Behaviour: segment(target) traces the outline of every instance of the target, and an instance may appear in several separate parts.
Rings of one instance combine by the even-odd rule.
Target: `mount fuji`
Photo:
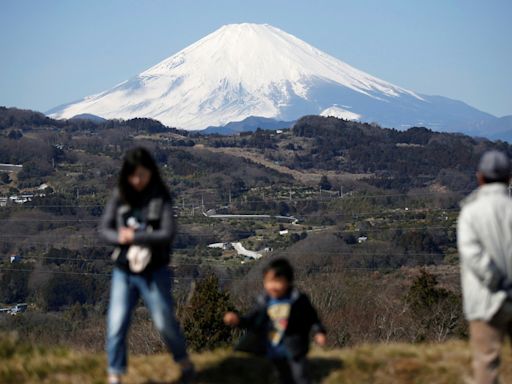
[[[293,121],[304,115],[314,114],[368,122],[376,122],[383,126],[402,129],[414,126],[424,126],[442,131],[455,131],[476,135],[487,136],[509,129],[500,123],[507,121],[476,109],[462,102],[439,96],[423,95],[380,79],[357,69],[321,51],[301,40],[273,26],[247,23],[226,25],[136,76],[108,90],[50,110],[46,113],[54,118],[66,119],[83,114],[92,114],[107,118],[123,118],[147,117],[158,120],[166,125],[189,130],[199,130],[243,121],[250,117],[258,118],[262,121]]]

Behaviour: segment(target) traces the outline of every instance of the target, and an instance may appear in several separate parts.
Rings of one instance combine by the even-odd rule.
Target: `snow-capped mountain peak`
[[[433,118],[439,120],[431,113],[432,103],[414,92],[387,82],[357,69],[321,51],[292,35],[270,25],[245,23],[226,25],[136,76],[106,91],[54,109],[48,112],[54,118],[67,118],[86,113],[109,118],[121,118],[148,117],[156,119],[169,126],[194,130],[214,126],[220,126],[252,116],[288,121],[292,121],[306,114],[318,114],[332,107],[329,113],[342,113],[336,105],[348,106],[343,116],[381,122],[386,125],[407,126]]]

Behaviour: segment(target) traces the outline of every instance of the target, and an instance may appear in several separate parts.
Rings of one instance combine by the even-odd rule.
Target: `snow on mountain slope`
[[[478,132],[486,126],[486,122],[495,118],[462,103],[445,98],[420,95],[365,73],[321,51],[301,40],[281,30],[266,24],[234,24],[224,26],[147,70],[111,89],[76,102],[54,108],[47,113],[53,118],[68,118],[85,113],[110,118],[124,118],[147,117],[156,119],[169,126],[193,130],[214,126],[222,126],[235,121],[242,121],[251,116],[287,121],[293,121],[306,114],[335,113],[340,117],[380,123],[385,126],[404,128],[419,124],[442,130],[462,130]],[[337,105],[350,105],[351,111],[331,110]]]
[[[360,120],[362,117],[362,115],[347,110],[336,105],[333,105],[320,113],[321,116],[330,117],[334,117],[346,120]]]
[[[234,24],[225,26],[135,77],[116,86],[112,89],[51,111],[51,116],[57,118],[68,118],[83,113],[92,113],[108,118],[152,117],[168,125],[189,129],[198,129],[213,125],[221,125],[255,115],[266,117],[289,118],[281,115],[281,110],[297,98],[312,102],[308,92],[316,83],[335,84],[372,98],[395,97],[405,94],[421,99],[418,95],[360,71],[326,54],[297,38],[269,25],[247,24]]]

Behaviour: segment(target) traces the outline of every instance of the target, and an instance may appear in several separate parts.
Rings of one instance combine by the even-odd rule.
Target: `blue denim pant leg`
[[[188,358],[185,339],[180,326],[175,316],[173,300],[171,294],[171,275],[168,267],[162,267],[152,272],[149,278],[140,277],[137,281],[137,286],[155,325],[168,349],[173,355],[175,360],[179,362]]]
[[[107,337],[106,346],[108,358],[108,369],[109,373],[118,374],[125,374],[127,365],[127,348],[126,341],[132,313],[139,296],[139,291],[132,281],[129,273],[116,268],[113,269],[112,280],[110,292],[110,298],[107,319]]]

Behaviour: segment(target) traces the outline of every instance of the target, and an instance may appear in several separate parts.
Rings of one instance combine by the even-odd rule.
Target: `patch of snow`
[[[338,106],[334,105],[324,110],[320,113],[321,116],[328,117],[333,117],[342,119],[355,121],[356,120],[360,120],[362,117],[362,115],[352,112]]]

